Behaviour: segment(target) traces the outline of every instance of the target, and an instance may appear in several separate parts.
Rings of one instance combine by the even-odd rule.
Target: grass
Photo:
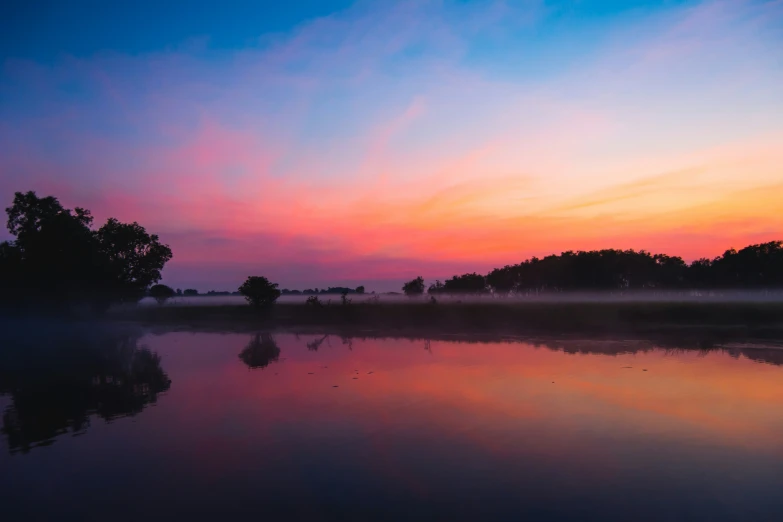
[[[202,328],[294,328],[309,327],[334,330],[349,329],[395,331],[437,331],[458,333],[485,332],[527,333],[544,332],[576,332],[607,333],[656,331],[668,328],[674,329],[708,327],[714,329],[733,329],[748,332],[783,331],[783,303],[777,302],[531,302],[513,301],[506,304],[490,304],[477,302],[434,304],[420,302],[402,303],[374,303],[368,302],[314,306],[303,303],[279,303],[269,310],[258,310],[244,305],[192,306],[149,306],[117,311],[112,314],[115,319],[131,320],[149,324]]]

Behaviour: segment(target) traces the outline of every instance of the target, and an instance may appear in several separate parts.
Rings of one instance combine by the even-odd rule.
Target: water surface
[[[725,350],[680,350],[641,341],[575,340],[468,342],[257,333],[102,333],[98,335],[69,332],[44,343],[35,336],[5,344],[0,361],[0,387],[5,449],[0,450],[0,498],[5,520],[522,520],[782,520],[783,510],[783,358],[776,348],[732,346]]]

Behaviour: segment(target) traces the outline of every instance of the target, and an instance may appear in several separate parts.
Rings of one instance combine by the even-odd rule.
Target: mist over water
[[[413,338],[334,336],[319,333],[148,331],[135,327],[51,326],[34,328],[30,323],[27,331],[5,332],[0,353],[0,402],[4,407],[0,456],[0,497],[8,520],[66,519],[87,520],[189,519],[272,520],[508,520],[530,518],[553,520],[774,520],[782,511],[783,351],[778,340],[732,343],[705,349],[644,339],[557,338],[518,339],[466,336],[445,340],[442,334]]]
[[[666,291],[654,292],[649,291],[607,292],[563,292],[501,296],[489,294],[440,294],[434,297],[440,303],[468,303],[507,304],[518,302],[570,302],[575,303],[652,302],[663,303],[667,302],[742,303],[783,303],[783,290],[720,290],[692,290],[677,292]],[[178,296],[167,300],[163,306],[194,306],[243,305],[248,303],[244,297],[236,295],[210,296],[201,295],[197,296]],[[412,303],[430,300],[432,296],[428,295],[410,297],[400,293],[349,294],[348,298],[354,303],[374,302],[385,303]],[[310,295],[282,295],[276,302],[283,304],[300,304],[305,302]],[[340,294],[320,294],[316,296],[325,304],[328,303],[339,304],[341,299]],[[147,297],[138,302],[143,306],[159,305],[154,299]]]

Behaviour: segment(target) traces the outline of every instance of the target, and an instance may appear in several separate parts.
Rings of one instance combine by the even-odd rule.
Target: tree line
[[[406,295],[415,296],[426,292],[432,295],[443,294],[457,294],[532,295],[546,293],[585,291],[608,291],[774,289],[783,289],[783,240],[745,246],[741,250],[730,249],[713,259],[703,258],[688,264],[680,257],[643,251],[610,249],[589,251],[569,251],[540,258],[534,257],[517,264],[494,269],[485,275],[474,273],[456,275],[445,281],[437,281],[427,287],[422,276],[407,282],[401,287]]]
[[[38,197],[35,192],[17,192],[11,206],[6,209],[8,230],[14,239],[0,243],[0,309],[70,310],[81,307],[100,313],[115,303],[135,303],[148,294],[162,303],[175,295],[199,295],[195,289],[177,290],[159,284],[162,269],[172,257],[171,249],[137,223],[124,223],[110,217],[100,228],[94,229],[91,211],[81,208],[65,209],[56,197]],[[427,286],[422,276],[406,282],[402,289],[406,295],[470,294],[521,295],[580,291],[783,289],[783,240],[745,246],[739,250],[731,249],[712,259],[703,258],[688,264],[681,257],[631,250],[569,251],[540,258],[534,257],[517,264],[495,269],[486,274],[466,273]],[[272,305],[280,295],[308,295],[365,293],[365,288],[330,287],[326,289],[279,290],[277,285],[260,276],[251,276],[232,295],[244,295],[253,306],[263,308]],[[213,291],[206,295],[224,295]]]
[[[365,294],[365,286],[359,286],[355,288],[341,287],[329,287],[326,289],[315,288],[315,289],[296,290],[282,289],[282,295],[330,295],[353,294]]]

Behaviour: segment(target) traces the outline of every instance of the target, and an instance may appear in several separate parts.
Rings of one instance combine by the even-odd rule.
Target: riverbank
[[[297,328],[389,330],[409,331],[421,329],[449,332],[474,332],[499,331],[511,333],[560,332],[643,332],[690,328],[728,329],[745,332],[783,331],[783,302],[529,302],[511,301],[507,303],[455,302],[436,304],[418,301],[409,303],[380,303],[366,302],[342,304],[279,303],[269,310],[258,310],[246,305],[190,306],[152,306],[129,308],[112,312],[111,319],[134,321],[149,325],[163,325],[193,328],[243,328],[252,329]]]

